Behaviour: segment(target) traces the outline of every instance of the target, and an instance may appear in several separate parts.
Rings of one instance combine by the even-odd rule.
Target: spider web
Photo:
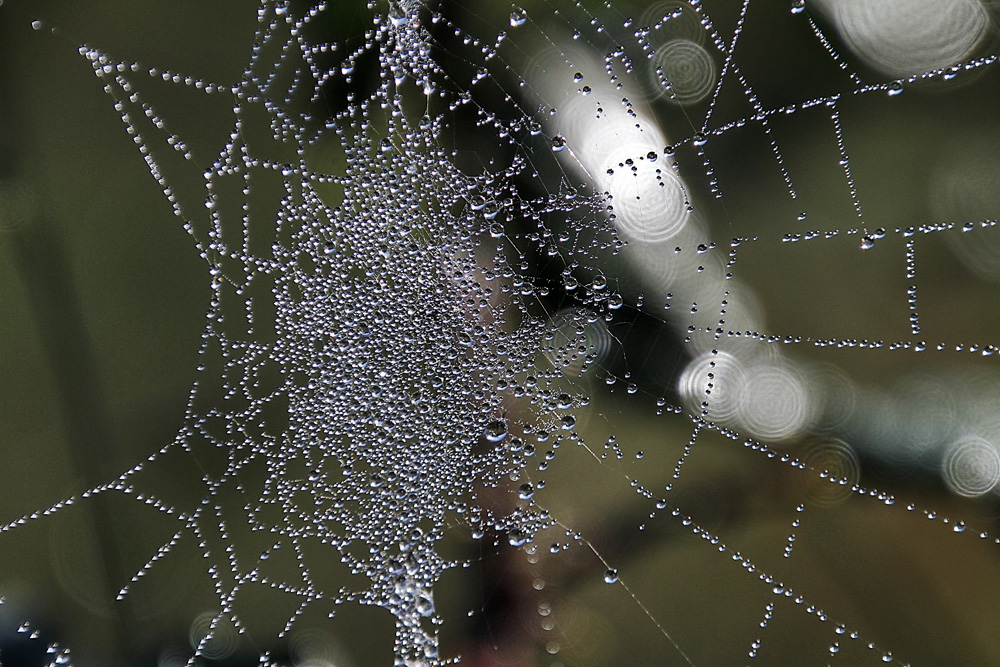
[[[932,16],[921,2],[822,3],[777,7],[747,2],[657,3],[639,10],[609,3],[261,3],[252,26],[224,17],[240,47],[236,66],[137,62],[127,54],[146,51],[135,27],[124,46],[91,38],[79,16],[31,18],[32,38],[90,68],[118,126],[115,159],[147,172],[185,237],[174,259],[192,286],[176,306],[194,323],[163,357],[197,347],[191,391],[164,422],[173,436],[112,448],[124,436],[100,425],[101,397],[78,389],[100,373],[85,367],[87,328],[73,332],[72,299],[45,304],[61,291],[59,244],[37,220],[51,214],[21,181],[5,180],[3,199],[11,247],[55,378],[71,473],[37,494],[11,494],[1,530],[13,636],[0,653],[5,665],[154,659],[160,664],[500,664],[935,663],[990,664],[998,649],[980,620],[995,612],[993,526],[1000,465],[990,290],[996,278],[994,130],[981,122],[996,99],[989,8],[957,0]],[[883,31],[914,16],[930,26],[913,47]],[[35,622],[67,604],[92,620]],[[38,610],[26,601],[42,579],[56,581]],[[48,575],[25,562],[48,539]],[[10,483],[34,469],[13,452]],[[96,251],[108,255],[110,237],[97,231]]]

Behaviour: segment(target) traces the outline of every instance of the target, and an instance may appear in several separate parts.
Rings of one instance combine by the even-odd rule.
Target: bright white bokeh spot
[[[681,373],[678,386],[679,392],[689,408],[713,422],[732,427],[752,437],[770,441],[783,440],[800,433],[811,425],[816,411],[815,389],[798,366],[780,358],[770,357],[745,359],[739,355],[724,351],[703,354],[693,360]]]
[[[853,51],[881,71],[892,76],[906,76],[951,66],[968,58],[983,39],[989,27],[988,15],[980,0],[823,0],[827,7],[832,8],[840,32]]]
[[[610,194],[615,216],[614,224],[619,233],[628,240],[656,243],[667,241],[676,236],[686,224],[690,215],[683,187],[680,180],[670,168],[664,170],[655,162],[637,158],[650,152],[651,147],[647,145],[626,145],[610,155],[607,168],[599,178],[600,185]]]
[[[679,392],[689,406],[698,414],[702,414],[711,421],[730,426],[739,412],[744,398],[748,380],[740,360],[734,355],[720,350],[717,354],[706,353],[693,360],[686,366],[679,379]]]
[[[954,441],[945,452],[942,463],[942,476],[947,486],[956,494],[968,497],[980,496],[994,489],[1000,479],[1000,455],[992,444],[977,436],[967,436]]]
[[[815,406],[806,379],[797,368],[789,364],[762,361],[754,364],[747,371],[748,380],[744,389],[744,399],[740,405],[739,419],[749,433],[763,440],[782,440],[797,434],[810,424]]]

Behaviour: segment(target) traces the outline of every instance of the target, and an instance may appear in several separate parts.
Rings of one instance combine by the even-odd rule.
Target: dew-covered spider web
[[[0,9],[5,48],[0,223],[4,244],[4,417],[0,498],[0,664],[154,665],[752,665],[997,664],[1000,579],[1000,374],[997,370],[1000,178],[996,6],[986,0],[671,0],[656,2],[394,0],[325,2],[74,4],[8,1]]]

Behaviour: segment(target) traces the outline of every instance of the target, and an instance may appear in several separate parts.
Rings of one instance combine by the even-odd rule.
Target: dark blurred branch
[[[86,488],[92,488],[113,478],[104,463],[120,458],[108,453],[115,445],[104,407],[105,403],[88,333],[69,267],[59,242],[40,220],[34,220],[10,235],[20,274],[25,282],[44,347],[57,388],[62,419],[67,436],[69,461]],[[99,495],[82,507],[103,567],[99,584],[102,599],[112,608],[117,627],[114,635],[129,644],[134,636],[133,614],[127,613],[126,607],[114,602],[120,586],[130,579],[120,557],[122,546],[111,519],[113,512],[107,496]]]

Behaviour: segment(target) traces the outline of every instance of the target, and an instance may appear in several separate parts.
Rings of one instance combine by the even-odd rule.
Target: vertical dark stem
[[[12,244],[20,273],[26,286],[58,393],[60,409],[68,445],[67,457],[84,488],[91,488],[114,479],[113,471],[107,469],[106,461],[122,460],[112,452],[117,448],[108,423],[99,373],[95,363],[90,339],[68,265],[59,241],[47,228],[42,220],[36,219],[12,234]],[[103,567],[99,583],[100,596],[112,607],[116,626],[114,635],[127,645],[135,638],[133,616],[124,604],[114,602],[120,586],[128,581],[129,576],[121,560],[122,545],[111,518],[114,514],[107,495],[98,495],[82,505],[87,527],[94,536],[98,557]]]

